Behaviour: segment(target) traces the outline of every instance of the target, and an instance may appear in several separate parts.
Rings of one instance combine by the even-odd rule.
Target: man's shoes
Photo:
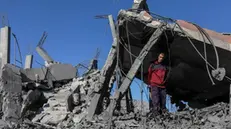
[[[161,115],[165,115],[168,114],[168,110],[166,109],[162,109],[161,111]]]
[[[154,118],[160,115],[160,112],[158,111],[150,111],[147,115],[148,118]]]

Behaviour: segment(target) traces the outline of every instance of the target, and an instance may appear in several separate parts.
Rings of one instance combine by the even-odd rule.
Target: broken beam
[[[24,68],[27,69],[31,69],[32,67],[33,59],[33,55],[27,55],[25,60],[25,64]]]
[[[36,50],[41,57],[46,61],[49,63],[54,61],[42,47],[38,46],[37,45]]]
[[[88,111],[87,120],[91,120],[94,115],[99,107],[100,102],[101,102],[104,95],[104,92],[108,90],[106,89],[110,87],[109,86],[110,80],[113,74],[112,74],[115,69],[116,65],[116,50],[117,42],[118,44],[117,37],[114,22],[112,15],[109,15],[108,17],[112,33],[113,38],[113,42],[112,47],[107,58],[106,62],[104,66],[101,70],[101,76],[98,84],[100,89],[100,92],[96,92],[91,101],[90,108],[89,106]]]
[[[161,23],[157,29],[152,35],[146,45],[144,46],[139,55],[135,60],[130,69],[128,73],[126,78],[123,81],[120,87],[116,92],[114,98],[114,100],[110,103],[109,108],[109,117],[112,118],[113,113],[116,106],[116,103],[123,97],[125,93],[128,89],[137,72],[146,56],[154,45],[154,43],[155,45],[162,34],[164,30],[163,25],[165,24]],[[108,127],[110,128],[111,123],[111,119]]]

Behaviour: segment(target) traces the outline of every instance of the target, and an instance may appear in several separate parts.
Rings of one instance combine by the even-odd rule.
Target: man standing
[[[154,115],[157,115],[164,111],[166,111],[166,91],[165,82],[165,78],[167,71],[167,67],[163,65],[163,62],[165,55],[164,53],[160,53],[157,60],[151,63],[149,68],[148,71],[148,81],[151,91],[152,109],[152,113],[154,113]]]

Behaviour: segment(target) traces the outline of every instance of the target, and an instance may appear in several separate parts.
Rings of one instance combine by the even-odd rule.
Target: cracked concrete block
[[[1,120],[0,121],[0,129],[7,129],[8,125],[5,121]]]
[[[73,100],[73,104],[77,106],[78,105],[80,104],[80,94],[78,93],[74,93],[73,95],[72,93]]]
[[[77,108],[76,106],[72,112],[75,114],[78,114],[82,112],[81,107],[77,106]]]
[[[43,113],[40,113],[42,114],[37,114],[32,120],[32,122],[38,122],[47,114]]]
[[[52,112],[49,113],[51,114],[48,114],[43,117],[40,122],[44,124],[57,125],[65,119],[66,119],[67,115],[67,113],[60,112],[54,111]]]
[[[74,115],[73,120],[74,123],[78,123],[82,121],[85,116],[86,118],[87,113],[85,112],[82,113],[77,115]]]
[[[71,90],[73,91],[78,87],[81,85],[82,85],[86,82],[84,81],[73,81],[71,84]]]
[[[66,99],[66,107],[67,111],[72,111],[74,108],[74,106],[72,102],[73,102],[73,98],[71,93],[70,92]]]
[[[54,95],[52,92],[51,92],[43,92],[45,98],[48,99],[55,96]]]
[[[219,123],[220,119],[220,118],[216,116],[210,116],[212,115],[208,116],[208,120],[211,122],[215,123]]]
[[[53,81],[57,80],[58,81],[64,80],[68,80],[72,79],[76,77],[77,69],[71,65],[69,64],[54,64],[50,66],[49,65],[49,70],[55,80]]]

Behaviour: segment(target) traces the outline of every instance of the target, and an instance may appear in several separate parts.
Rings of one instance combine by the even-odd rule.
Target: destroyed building
[[[230,127],[229,112],[229,107],[227,103],[229,102],[231,69],[229,68],[230,60],[228,56],[231,50],[231,36],[227,34],[218,33],[214,31],[202,28],[196,24],[181,20],[175,20],[157,15],[149,11],[146,0],[135,0],[132,9],[126,10],[120,10],[116,22],[114,22],[112,15],[106,16],[99,16],[109,20],[113,38],[113,43],[104,66],[99,70],[97,64],[97,60],[93,59],[85,74],[81,77],[77,76],[78,68],[80,65],[74,66],[57,62],[53,59],[49,55],[42,46],[46,39],[47,35],[45,32],[37,45],[36,50],[45,62],[45,66],[40,68],[32,68],[33,59],[33,55],[26,56],[25,67],[23,68],[10,63],[10,44],[11,28],[8,26],[1,28],[0,46],[1,72],[1,109],[1,113],[0,128],[56,128],[62,129],[65,128],[214,128],[221,128]],[[172,69],[169,71],[167,91],[172,97],[175,103],[181,100],[187,101],[192,110],[190,110],[174,113],[167,113],[163,116],[157,116],[153,119],[145,115],[148,111],[148,104],[144,102],[138,102],[132,99],[130,86],[132,81],[135,77],[147,83],[147,72],[150,62],[154,60],[158,53],[163,51],[169,55],[165,63]],[[110,94],[114,83],[116,83],[118,88],[113,96]]]

